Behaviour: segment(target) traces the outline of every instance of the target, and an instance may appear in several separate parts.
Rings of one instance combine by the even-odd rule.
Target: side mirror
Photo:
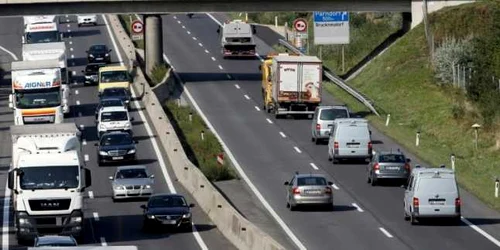
[[[64,36],[64,34],[62,33],[60,33],[60,39],[63,40]]]
[[[287,181],[283,183],[285,184],[283,185],[289,185],[289,182]]]
[[[328,180],[328,185],[331,186],[333,185],[333,182],[329,181]]]
[[[14,171],[9,171],[8,176],[8,188],[12,190],[14,189],[14,181],[15,175]]]
[[[112,50],[112,49],[109,49],[108,53],[113,51]]]
[[[263,70],[262,69],[262,66],[260,64],[258,67],[259,71]]]
[[[147,206],[143,204],[143,205],[140,206],[140,208],[145,209],[147,209]]]
[[[92,181],[91,172],[89,169],[85,168],[84,171],[85,169],[85,188],[90,187],[92,185]]]
[[[80,71],[83,73],[85,73],[85,71],[83,70]]]
[[[155,177],[153,173],[151,176],[150,174],[150,178],[153,179]]]
[[[113,180],[114,179],[113,176],[109,176],[108,178],[109,180]]]
[[[406,189],[406,186],[404,185],[399,186],[404,189]]]
[[[98,124],[100,122],[97,120],[96,119],[95,124]]]
[[[26,37],[22,36],[22,44],[26,43],[25,42],[25,38]]]
[[[369,133],[370,137],[372,135],[372,131],[370,129]]]
[[[130,121],[134,121],[135,120],[133,116],[132,118],[131,116]]]
[[[217,31],[217,33],[220,33],[220,28],[218,28]]]
[[[86,49],[85,53],[89,53],[88,49],[87,51]]]
[[[94,146],[98,146],[98,143],[95,143]]]
[[[190,205],[189,203],[189,207],[191,207],[191,208],[196,206],[194,205],[196,204],[191,203]]]
[[[134,144],[139,144],[139,141],[137,140],[133,141],[136,143]]]
[[[252,33],[255,34],[256,34],[257,30],[256,32],[256,28],[253,24],[252,26]]]
[[[407,158],[406,161],[406,163],[411,163],[411,159],[409,158]]]

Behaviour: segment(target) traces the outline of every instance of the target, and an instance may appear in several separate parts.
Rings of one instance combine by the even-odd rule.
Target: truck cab
[[[24,17],[24,33],[22,39],[22,44],[50,43],[62,41],[63,34],[59,32],[58,25],[57,17],[54,15],[47,16],[28,16]]]
[[[256,31],[255,27],[241,20],[226,21],[222,27],[222,32],[219,26],[218,31],[221,41],[222,53],[224,58],[233,57],[254,57],[256,54],[256,46],[253,35],[257,32]]]
[[[103,90],[107,88],[126,88],[130,93],[130,85],[133,80],[131,76],[128,71],[127,67],[123,66],[108,66],[99,68],[98,79],[98,90],[101,94]]]

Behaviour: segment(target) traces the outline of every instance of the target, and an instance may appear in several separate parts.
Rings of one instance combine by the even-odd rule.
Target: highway
[[[144,250],[157,249],[236,249],[223,236],[198,206],[193,209],[193,220],[196,230],[192,233],[181,233],[169,232],[147,233],[141,232],[142,222],[142,210],[139,206],[145,201],[127,201],[114,203],[111,199],[111,186],[108,179],[115,171],[115,166],[97,166],[96,138],[96,127],[94,121],[94,113],[98,100],[96,86],[83,86],[83,80],[81,72],[86,64],[86,50],[93,44],[105,44],[113,50],[112,59],[114,63],[125,60],[119,53],[124,54],[116,46],[110,36],[110,31],[103,18],[99,15],[99,26],[84,27],[78,28],[76,22],[60,24],[60,30],[65,32],[65,39],[67,47],[69,70],[75,74],[71,87],[72,97],[71,101],[73,117],[66,120],[66,122],[73,122],[83,130],[83,151],[87,167],[91,169],[93,181],[92,186],[88,189],[84,212],[86,219],[85,244],[104,245],[135,245]],[[137,149],[138,164],[143,164],[147,166],[151,173],[155,175],[155,189],[156,193],[176,192],[185,195],[188,201],[196,204],[195,200],[179,185],[175,181],[175,177],[167,162],[157,160],[161,158],[166,159],[155,139],[139,101],[135,100],[133,104],[131,115],[136,119],[133,123],[134,136],[139,142]],[[11,81],[7,79],[1,82],[0,95],[0,139],[5,142],[0,149],[1,172],[0,176],[2,183],[6,183],[6,175],[10,161],[10,155],[11,147],[8,126],[12,124],[13,115],[7,104]],[[4,25],[0,28],[0,45],[16,54],[21,60],[21,50],[22,18],[6,18],[1,20]],[[13,233],[12,223],[10,223],[10,234],[4,230],[3,249],[20,249]]]
[[[263,111],[260,84],[259,60],[224,60],[221,55],[218,36],[216,32],[219,23],[225,20],[222,15],[214,14],[213,18],[204,14],[197,14],[192,19],[181,14],[163,16],[164,50],[179,76],[183,79],[187,90],[228,147],[245,173],[284,223],[280,223],[281,228],[291,231],[289,240],[304,249],[323,249],[327,248],[342,249],[498,249],[500,245],[499,214],[486,208],[462,190],[464,202],[463,217],[470,218],[459,225],[438,224],[434,223],[414,226],[403,219],[403,190],[399,185],[370,187],[366,182],[365,165],[358,163],[345,163],[333,165],[327,159],[327,146],[312,144],[310,136],[310,120],[298,119],[277,120]],[[335,212],[315,211],[289,212],[286,207],[284,182],[290,180],[294,171],[321,173],[328,175],[334,183],[334,194]],[[375,151],[395,149],[401,147],[372,127]],[[265,55],[272,49],[264,41],[271,42],[277,38],[268,34],[262,39],[257,39],[257,50],[260,55]],[[330,95],[323,93],[323,104],[339,104]],[[414,165],[421,163],[414,155],[407,153]],[[479,227],[471,226],[470,221]]]

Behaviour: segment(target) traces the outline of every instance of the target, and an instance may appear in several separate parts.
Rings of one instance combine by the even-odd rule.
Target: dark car
[[[111,107],[120,106],[127,107],[127,106],[122,100],[118,98],[102,97],[99,99],[99,103],[96,108],[95,112],[95,116],[96,120],[98,118],[99,110],[102,108],[107,107]]]
[[[162,226],[174,228],[189,231],[191,230],[191,222],[192,220],[191,209],[195,204],[188,204],[183,196],[178,194],[156,194],[149,198],[147,205],[140,205],[143,210],[143,219],[144,217],[143,227],[146,231],[155,227]]]
[[[100,63],[91,63],[87,64],[84,70],[82,70],[82,72],[84,75],[85,80],[84,81],[84,85],[93,84],[97,84],[98,82],[98,74],[99,68],[104,66],[107,65],[103,62],[98,62]]]
[[[128,91],[124,88],[106,88],[100,93],[99,97],[102,99],[110,99],[108,98],[118,99],[122,100],[122,101],[125,105],[127,108],[129,106],[131,99],[131,97]]]
[[[105,133],[100,137],[100,141],[95,145],[97,146],[98,164],[101,165],[107,162],[135,161],[136,157],[136,145],[138,142],[133,140],[132,136],[126,132],[120,132],[117,131],[113,132],[109,132]]]
[[[102,62],[111,63],[111,61],[110,52],[113,50],[109,49],[106,45],[92,45],[86,52],[87,54],[87,58],[89,63],[94,62]]]

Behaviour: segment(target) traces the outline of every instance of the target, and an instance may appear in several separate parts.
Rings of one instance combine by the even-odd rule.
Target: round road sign
[[[134,33],[142,33],[143,31],[143,24],[140,20],[136,20],[131,24],[131,28],[133,32]]]
[[[307,21],[305,19],[299,18],[294,21],[293,25],[296,31],[301,32],[306,32],[307,30]]]

